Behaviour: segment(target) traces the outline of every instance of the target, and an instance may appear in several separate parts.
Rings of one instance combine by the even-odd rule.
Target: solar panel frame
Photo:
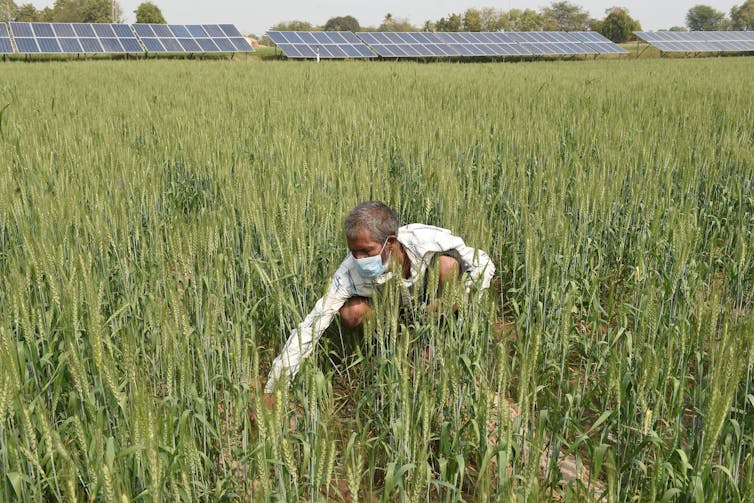
[[[219,37],[213,39],[218,48],[221,52],[230,52],[228,53],[236,52],[236,48],[229,38],[225,37]]]
[[[364,56],[358,52],[357,47],[358,46],[356,46],[352,44],[345,44],[341,46],[341,49],[345,52],[347,57],[354,58],[359,58]]]
[[[220,24],[220,29],[224,32],[226,37],[230,38],[230,39],[239,37],[243,37],[243,36],[236,26],[231,24]]]
[[[94,31],[96,36],[101,39],[104,38],[115,38],[115,33],[111,25],[107,24],[93,24],[92,27]]]
[[[208,34],[209,38],[228,38],[225,34],[219,26],[220,25],[202,25],[204,31]]]
[[[39,39],[42,38],[54,38],[55,36],[51,23],[30,23],[35,38]]]
[[[211,38],[195,38],[195,39],[204,52],[221,52],[217,46],[212,40]]]
[[[236,49],[236,52],[252,52],[255,51],[247,39],[242,37],[234,37],[229,39]]]
[[[96,34],[90,24],[82,23],[73,23],[72,26],[78,38],[96,38]]]
[[[196,53],[203,52],[201,48],[194,38],[177,38],[178,42],[184,50],[184,52],[192,53]]]
[[[315,45],[320,43],[320,41],[315,37],[313,33],[309,32],[303,32],[299,34],[299,36],[306,44]]]
[[[120,42],[118,38],[114,37],[104,37],[99,39],[102,46],[105,52],[112,53],[121,53],[125,52],[123,47]]]
[[[134,33],[129,25],[125,24],[115,23],[117,24],[111,24],[111,28],[112,28],[117,38],[124,39],[135,38]]]
[[[154,33],[156,38],[174,38],[174,35],[170,28],[165,24],[152,24],[151,27]]]
[[[199,38],[208,38],[208,34],[204,30],[204,28],[200,25],[185,25],[191,35],[196,39]]]
[[[599,54],[625,54],[629,51],[616,44],[597,32],[586,31],[584,32],[569,32],[570,35],[581,42],[592,48]]]
[[[14,37],[15,43],[19,53],[26,54],[30,54],[39,53],[40,51],[39,47],[35,38],[31,37]]]
[[[142,37],[141,40],[142,43],[147,52],[167,52],[159,39],[155,37]]]
[[[663,52],[747,52],[754,51],[754,32],[740,31],[706,31],[684,32],[642,32],[638,31],[633,33],[639,38]]]
[[[13,38],[34,38],[34,34],[30,25],[30,23],[10,22],[10,28]]]
[[[27,23],[14,21],[9,24],[0,23],[0,53],[4,53],[17,51],[23,54],[48,53],[135,53],[147,51],[156,52],[185,52],[189,51],[202,52],[254,52],[251,46],[233,24],[215,25],[170,25],[180,34],[192,34],[205,35],[198,43],[192,35],[189,41],[179,41],[169,25],[137,24],[133,26],[121,23]],[[20,39],[20,45],[12,43],[15,38]],[[147,41],[143,46],[142,38]]]
[[[315,58],[326,59],[371,58],[377,57],[363,41],[350,32],[336,31],[331,32],[315,31],[302,32],[282,31],[273,31],[266,33],[276,45],[288,57],[294,59],[311,59]]]
[[[286,42],[276,44],[286,55],[289,58],[303,58],[308,57],[301,54],[298,50],[294,44],[290,44]],[[307,47],[309,46],[304,46]]]
[[[63,38],[59,38],[60,45],[63,53],[72,53],[79,54],[85,52],[78,38],[72,37],[65,37]]]
[[[182,45],[179,42],[177,38],[173,37],[162,37],[158,39],[164,48],[166,53],[180,53],[185,52]]]
[[[0,54],[11,54],[14,52],[14,48],[10,34],[10,29],[6,23],[0,23]]]
[[[139,38],[155,38],[156,36],[150,24],[142,24],[138,23],[133,25],[132,25],[134,30],[136,34]]]
[[[53,37],[40,37],[36,39],[41,53],[58,53],[63,52],[57,39]]]
[[[216,25],[138,24],[138,23],[133,26],[135,32],[141,40],[147,52],[160,53],[221,53],[254,52],[253,47],[232,24]],[[228,33],[240,36],[229,37]]]
[[[186,27],[185,25],[168,25],[168,27],[173,34],[177,38],[193,38],[193,37]]]
[[[79,41],[85,53],[103,53],[105,52],[98,38],[94,37],[80,37]]]
[[[76,38],[77,36],[75,32],[71,23],[52,23],[53,30],[58,38]]]

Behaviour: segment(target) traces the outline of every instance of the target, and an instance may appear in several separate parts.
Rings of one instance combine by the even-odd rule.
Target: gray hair
[[[345,231],[347,238],[353,238],[364,229],[370,233],[372,240],[382,243],[390,236],[397,235],[398,231],[398,220],[394,212],[386,205],[379,201],[367,201],[359,204],[350,211],[345,220]]]

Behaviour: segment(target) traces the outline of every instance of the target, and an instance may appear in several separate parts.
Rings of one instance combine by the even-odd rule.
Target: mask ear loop
[[[397,236],[395,235],[389,235],[386,239],[380,252],[380,255],[385,248],[390,238],[395,238],[397,242]],[[384,264],[386,268],[389,266],[391,255],[392,257],[392,249],[389,249],[389,254]]]

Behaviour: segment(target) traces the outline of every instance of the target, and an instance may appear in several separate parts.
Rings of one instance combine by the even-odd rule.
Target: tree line
[[[389,12],[379,26],[361,26],[357,19],[350,15],[330,18],[323,26],[317,26],[305,21],[297,20],[278,23],[272,27],[271,31],[434,31],[448,32],[509,31],[596,31],[617,44],[634,40],[633,31],[641,31],[641,23],[632,17],[625,7],[613,7],[606,9],[604,19],[595,19],[583,8],[567,1],[557,1],[542,9],[511,9],[506,11],[492,7],[471,8],[463,12],[449,14],[437,20],[428,20],[421,26],[414,25],[405,18],[396,18]],[[745,0],[742,4],[733,6],[729,16],[709,6],[701,4],[690,8],[686,14],[686,27],[677,26],[669,27],[670,31],[733,30],[754,30],[754,0]]]
[[[601,19],[592,18],[582,7],[567,1],[557,1],[538,10],[528,9],[511,9],[507,11],[491,7],[471,8],[459,13],[452,13],[437,20],[428,20],[421,26],[416,26],[404,18],[396,18],[389,12],[378,27],[361,26],[357,19],[349,15],[330,18],[323,26],[315,26],[308,22],[296,20],[278,23],[272,27],[271,31],[441,31],[448,32],[469,31],[595,31],[619,44],[633,39],[633,32],[642,30],[639,21],[630,16],[628,9],[621,7],[612,7],[605,10],[605,17]],[[123,22],[123,11],[118,1],[109,0],[55,0],[53,6],[40,9],[29,3],[19,5],[13,0],[0,0],[0,21],[43,22],[77,22],[100,23]],[[697,5],[687,10],[685,27],[678,26],[670,27],[670,31],[754,30],[754,0],[746,0],[740,5],[734,5],[728,15],[704,4]],[[159,7],[152,2],[146,0],[134,11],[137,23],[167,23]]]
[[[0,21],[39,22],[72,22],[93,23],[119,23],[124,21],[123,12],[119,2],[110,0],[55,0],[53,6],[37,9],[31,2],[19,5],[13,0],[0,0]],[[140,4],[134,12],[136,16],[136,23],[167,23],[158,6],[148,1]]]

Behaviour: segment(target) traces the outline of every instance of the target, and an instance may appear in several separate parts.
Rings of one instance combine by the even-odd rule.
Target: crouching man
[[[291,381],[298,371],[302,360],[311,354],[315,345],[336,314],[340,316],[341,324],[348,328],[359,329],[371,313],[370,297],[389,281],[398,280],[410,291],[416,288],[426,288],[427,269],[431,264],[439,269],[438,290],[442,293],[443,286],[456,281],[464,281],[467,297],[473,290],[479,293],[488,288],[496,269],[485,252],[467,246],[462,239],[443,228],[421,224],[411,224],[400,227],[396,215],[387,205],[377,201],[366,201],[351,210],[345,219],[345,231],[349,253],[334,273],[328,290],[298,327],[293,330],[281,353],[273,362],[265,389],[264,403],[269,406],[273,403],[272,393],[277,382],[285,372]]]

